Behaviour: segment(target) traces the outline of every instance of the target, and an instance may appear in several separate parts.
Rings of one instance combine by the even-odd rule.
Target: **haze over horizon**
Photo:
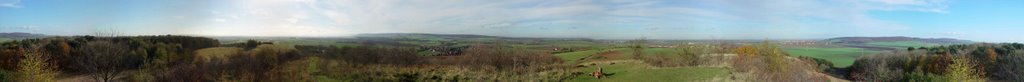
[[[557,1],[543,0],[313,0],[104,0],[0,0],[0,32],[21,32],[57,35],[88,35],[97,32],[117,31],[129,35],[158,35],[169,34],[223,36],[345,36],[366,33],[415,33],[472,34],[517,37],[571,37],[605,39],[630,39],[644,37],[655,39],[815,39],[856,36],[903,36],[929,38],[953,38],[989,42],[1024,42],[1024,38],[1016,36],[1017,31],[1024,30],[1023,17],[1017,15],[1024,14],[1024,1],[994,0],[977,1],[951,0],[795,0],[773,1],[749,0],[563,0]]]

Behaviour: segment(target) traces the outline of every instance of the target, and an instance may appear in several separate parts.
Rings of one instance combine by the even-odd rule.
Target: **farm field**
[[[609,50],[601,49],[597,49],[595,50],[580,51],[574,52],[570,52],[557,54],[553,55],[556,56],[560,58],[564,61],[568,63],[575,63],[579,60],[581,60],[584,58],[589,57],[592,55],[598,54],[599,53],[608,51]]]
[[[852,65],[857,58],[864,55],[868,55],[877,53],[880,51],[875,51],[858,48],[838,47],[840,48],[820,47],[791,47],[787,48],[782,49],[791,56],[797,57],[799,56],[803,56],[815,58],[819,58],[824,59],[833,63],[837,67],[846,67]]]

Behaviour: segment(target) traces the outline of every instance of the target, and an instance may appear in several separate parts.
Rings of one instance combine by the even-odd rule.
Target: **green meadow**
[[[837,67],[846,67],[852,65],[857,58],[863,55],[866,55],[878,53],[879,51],[868,50],[860,48],[853,48],[841,47],[837,48],[823,47],[792,47],[788,48],[783,48],[783,50],[791,56],[797,57],[802,56],[824,59],[833,63]]]

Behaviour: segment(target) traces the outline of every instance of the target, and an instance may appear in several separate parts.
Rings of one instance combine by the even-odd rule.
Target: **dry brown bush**
[[[806,61],[796,58],[790,57],[781,51],[776,44],[774,44],[768,41],[766,41],[756,46],[742,46],[734,49],[734,53],[737,55],[732,62],[733,69],[739,72],[751,72],[754,76],[753,80],[773,82],[792,82],[815,81],[827,80],[827,78],[818,72],[814,61]]]

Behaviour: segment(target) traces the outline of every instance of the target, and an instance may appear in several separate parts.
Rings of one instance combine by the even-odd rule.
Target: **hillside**
[[[837,44],[846,46],[850,47],[854,47],[870,49],[875,50],[887,50],[900,49],[908,47],[923,47],[943,45],[966,44],[973,43],[973,41],[948,38],[919,38],[913,37],[896,36],[892,37],[843,37],[827,39],[822,41],[832,44]]]
[[[437,34],[415,33],[373,33],[369,34],[358,34],[353,36],[361,39],[383,39],[404,40],[408,40],[431,41],[462,41],[485,40],[494,40],[498,39],[505,40],[591,40],[584,38],[546,38],[524,37],[515,37],[493,36],[484,35],[464,34]]]
[[[38,34],[26,33],[18,32],[15,32],[11,33],[0,33],[0,42],[6,41],[17,40],[23,39],[40,38],[45,37],[48,35]]]
[[[965,44],[972,43],[972,41],[947,38],[921,38],[911,37],[896,36],[892,37],[842,37],[826,39],[815,43],[822,43],[825,45],[807,46],[788,46],[783,49],[792,56],[802,56],[823,59],[833,63],[837,67],[847,67],[853,64],[854,60],[864,55],[874,54],[886,51],[899,50],[903,50],[909,47],[928,47],[944,45]]]

